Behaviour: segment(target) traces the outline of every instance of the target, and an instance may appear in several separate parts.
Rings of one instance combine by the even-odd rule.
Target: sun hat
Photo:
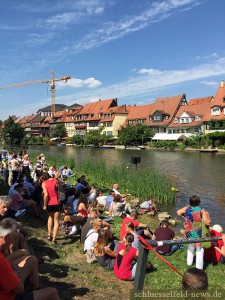
[[[213,226],[213,230],[218,231],[216,232],[222,233],[223,232],[223,228],[220,226],[222,225],[216,224]]]

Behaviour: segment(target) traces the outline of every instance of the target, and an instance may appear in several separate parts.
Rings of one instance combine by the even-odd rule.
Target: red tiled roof
[[[211,110],[209,102],[205,102],[207,103],[198,104],[189,106],[190,105],[185,106],[181,106],[178,111],[175,117],[176,118],[180,118],[181,115],[185,112],[192,118],[194,119],[197,115],[198,116],[202,119],[200,121],[196,121],[194,120],[190,123],[174,123],[174,121],[173,120],[169,126],[168,125],[169,128],[174,127],[185,127],[200,126],[203,122],[208,121],[213,118],[215,118],[211,116]]]
[[[83,106],[83,108],[79,111],[78,115],[87,115],[87,118],[84,120],[76,120],[76,122],[84,121],[97,120],[101,120],[101,117],[99,117],[99,113],[102,113],[106,111],[111,107],[117,106],[115,99],[109,99],[107,100],[100,100],[96,102],[90,103],[87,104]],[[92,117],[88,117],[91,113]]]
[[[190,99],[189,103],[188,101],[188,106],[193,105],[203,104],[213,102],[213,98],[214,100],[213,96],[209,96],[209,97],[200,98]]]
[[[180,95],[163,98],[157,98],[152,110],[152,115],[157,111],[162,111],[165,113],[163,114],[169,115],[169,119],[165,119],[161,122],[155,122],[152,120],[147,123],[151,126],[157,127],[160,126],[168,126],[172,120],[176,111],[177,110],[182,99],[186,100],[186,95],[184,94]]]
[[[146,104],[148,105],[136,106],[129,106],[127,107],[128,113],[127,120],[145,119],[147,120],[149,119],[149,115],[152,113],[153,105],[154,104]]]
[[[213,102],[211,103],[211,107],[217,106],[220,107],[218,106],[222,107],[225,107],[225,85],[224,81],[222,81],[219,88],[218,89],[215,97]]]

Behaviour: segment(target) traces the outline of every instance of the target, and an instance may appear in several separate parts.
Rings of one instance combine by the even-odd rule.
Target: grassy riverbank
[[[86,263],[85,257],[82,253],[83,249],[78,236],[66,236],[61,230],[58,239],[58,243],[54,246],[46,239],[47,233],[46,225],[47,215],[44,213],[45,220],[38,220],[25,216],[22,219],[30,234],[30,241],[37,255],[46,257],[45,262],[39,266],[41,282],[41,287],[52,286],[56,287],[62,300],[87,299],[103,300],[108,298],[113,299],[122,299],[126,300],[130,299],[130,293],[133,288],[133,282],[123,282],[115,277],[113,271],[104,271],[99,265],[95,264],[90,265]],[[157,258],[155,254],[150,251],[149,259],[153,264],[157,266],[158,270],[153,273],[146,274],[144,288],[152,292],[173,291],[180,292],[181,281],[181,277],[171,270],[164,262]],[[208,265],[205,270],[208,274],[210,291],[219,291],[224,288],[224,265]],[[186,250],[179,250],[170,257],[165,257],[169,262],[183,274],[187,270],[186,261]],[[153,231],[158,227],[159,222],[155,217],[145,216],[140,216],[139,221],[148,224]],[[119,238],[120,225],[123,219],[115,218],[112,223],[112,227],[115,235]],[[177,296],[176,299],[182,299]]]

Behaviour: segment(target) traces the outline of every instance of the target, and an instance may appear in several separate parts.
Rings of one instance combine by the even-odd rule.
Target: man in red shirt
[[[12,224],[9,220],[5,219],[0,222],[0,287],[0,299],[9,300],[60,300],[57,291],[53,288],[48,288],[37,290],[39,285],[38,274],[37,269],[36,258],[29,256],[27,257],[17,265],[11,265],[1,252],[8,247],[12,241],[13,235],[14,228],[13,230]],[[30,292],[24,292],[24,282],[29,283],[29,288],[36,291]]]
[[[130,217],[126,217],[124,218],[121,226],[120,237],[121,241],[123,239],[127,232],[126,231],[125,226],[127,222],[131,222],[133,223],[136,230],[139,235],[144,235],[144,237],[152,239],[152,235],[149,230],[147,224],[143,224],[137,221],[138,215],[137,211],[135,211],[135,210],[130,213]]]

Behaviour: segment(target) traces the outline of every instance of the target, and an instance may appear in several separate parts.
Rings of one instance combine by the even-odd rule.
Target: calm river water
[[[49,152],[64,156],[74,156],[78,161],[88,157],[100,157],[116,164],[119,163],[124,162],[131,166],[130,162],[132,156],[141,156],[141,164],[137,166],[140,168],[149,167],[157,169],[161,172],[172,178],[173,184],[180,191],[177,195],[176,203],[168,207],[160,207],[161,211],[169,211],[171,215],[175,216],[176,209],[188,204],[189,195],[195,194],[200,196],[202,206],[209,211],[213,224],[218,223],[225,229],[225,185],[224,181],[225,177],[225,154],[211,153],[189,152],[156,151],[148,150],[131,150],[88,148],[77,148],[72,146],[62,147],[36,146],[30,146],[27,152],[34,150],[44,152],[46,156]]]

